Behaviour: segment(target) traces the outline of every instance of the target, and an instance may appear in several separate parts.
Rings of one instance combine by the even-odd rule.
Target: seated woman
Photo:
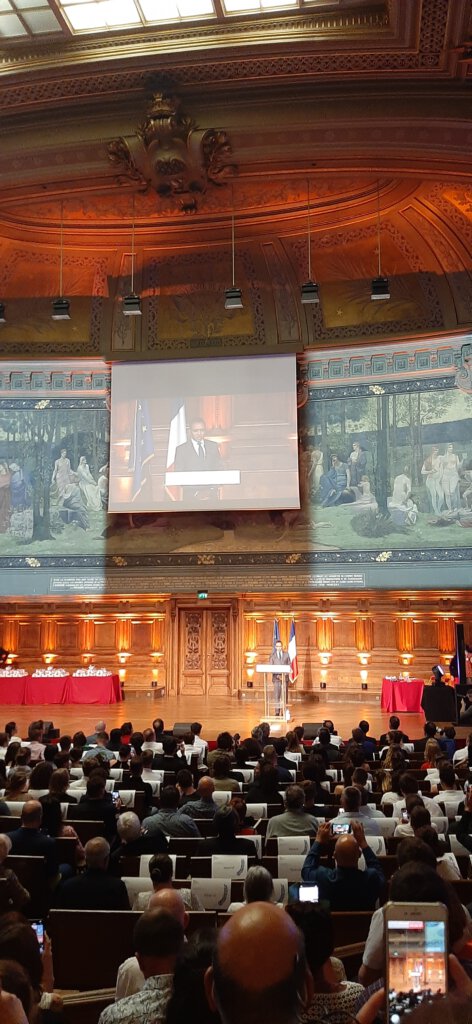
[[[273,880],[269,871],[261,865],[256,865],[249,868],[244,884],[244,898],[243,902],[234,902],[229,905],[228,909],[228,913],[232,913],[239,909],[243,906],[252,902],[275,902]]]
[[[163,889],[173,889],[173,884],[172,880],[173,874],[173,863],[168,854],[163,853],[159,853],[150,858],[149,865],[149,873],[153,887],[153,891],[147,891],[137,894],[134,900],[132,909],[142,911],[147,909],[151,898],[153,894]],[[189,910],[205,910],[200,901],[196,896],[192,896],[190,888],[178,888],[185,906]]]
[[[75,839],[75,854],[74,859],[76,868],[82,867],[85,863],[85,852],[77,833],[71,824],[63,821],[62,816],[60,799],[52,793],[40,799],[43,809],[42,829],[53,838],[70,838]]]
[[[457,860],[454,853],[445,850],[444,845],[441,841],[435,829],[430,825],[427,825],[415,830],[416,837],[423,840],[432,850],[436,859],[436,869],[441,878],[450,881],[459,881],[462,877]]]
[[[282,810],[283,806],[283,801],[279,791],[280,786],[279,784],[277,768],[269,764],[263,764],[262,766],[257,765],[255,769],[255,779],[253,784],[249,788],[245,796],[248,804],[253,803],[277,804]]]
[[[435,739],[430,739],[426,742],[424,755],[425,759],[421,766],[421,770],[432,769],[436,767],[437,758],[442,759],[444,755],[438,743]]]
[[[15,768],[8,777],[6,782],[4,798],[7,801],[26,801],[29,787],[29,774],[24,770]]]
[[[240,786],[236,779],[231,776],[231,763],[230,758],[225,755],[219,755],[213,762],[210,773],[213,779],[216,791],[224,791],[228,790],[234,793],[240,792]]]
[[[38,795],[42,795],[46,791],[48,791],[51,777],[54,771],[54,765],[45,761],[41,761],[35,765],[29,777],[29,792]]]
[[[313,999],[309,1007],[300,1013],[300,1021],[304,1024],[309,1022],[326,1020],[339,1021],[354,1017],[357,1000],[364,991],[363,986],[358,983],[340,980],[338,970],[332,960],[334,948],[334,936],[332,922],[329,912],[312,903],[296,901],[287,905],[286,911],[303,934],[305,941],[306,960],[313,977],[314,987]]]

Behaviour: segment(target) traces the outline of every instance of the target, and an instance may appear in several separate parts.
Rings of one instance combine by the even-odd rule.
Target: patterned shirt
[[[105,1008],[100,1015],[99,1024],[161,1024],[165,1019],[167,1006],[173,992],[173,975],[159,975],[147,979],[141,990]]]

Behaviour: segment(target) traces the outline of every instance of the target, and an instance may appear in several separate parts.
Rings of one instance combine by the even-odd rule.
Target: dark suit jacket
[[[87,869],[83,875],[77,876],[66,881],[59,886],[56,892],[55,906],[64,909],[118,910],[130,910],[126,887],[122,880],[108,875],[104,871]]]
[[[116,833],[116,815],[113,803],[106,800],[89,800],[85,794],[80,800],[77,806],[73,808],[73,815],[71,815],[71,820],[85,820],[102,821],[104,825],[105,838],[109,839],[113,838]]]
[[[45,835],[38,829],[33,829],[21,827],[19,829],[8,833],[12,844],[11,853],[15,855],[44,856],[46,865],[46,873],[49,878],[55,878],[58,872],[58,862],[56,846],[54,839]]]
[[[205,856],[217,854],[240,855],[246,855],[257,858],[257,852],[255,844],[249,839],[236,837],[232,840],[223,842],[219,837],[205,839],[198,845],[198,856]]]
[[[192,441],[190,440],[178,446],[175,453],[175,459],[174,468],[175,472],[197,472],[214,471],[223,467],[218,445],[214,442],[205,438],[203,440],[205,451],[205,458],[201,460],[195,450]]]

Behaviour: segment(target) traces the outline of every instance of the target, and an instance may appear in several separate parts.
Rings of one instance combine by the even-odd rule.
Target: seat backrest
[[[268,814],[267,809],[268,805],[265,803],[247,803],[247,816],[255,819],[264,818],[268,818]]]
[[[67,817],[67,824],[73,827],[79,838],[82,845],[85,845],[88,840],[97,836],[104,836],[104,824],[102,821],[90,820],[73,820],[73,805],[67,805],[70,810],[70,816]]]
[[[142,878],[149,878],[149,863],[153,855],[151,854],[142,854],[139,858],[139,876]],[[177,860],[177,855],[174,853],[169,853],[170,858],[173,864],[173,875],[176,876]]]
[[[6,815],[0,817],[0,833],[12,832],[19,828],[21,824],[21,820],[20,816]]]
[[[48,922],[48,931],[53,950],[55,985],[60,989],[89,990],[115,986],[118,967],[127,958],[134,955],[132,936],[134,927],[141,914],[128,911],[50,910]],[[70,937],[74,936],[73,947]]]
[[[353,911],[345,912],[331,912],[331,921],[333,926],[334,940],[335,947],[342,946],[357,942],[365,941],[369,931],[372,915],[372,911]]]
[[[387,851],[384,837],[380,836],[370,836],[368,834],[365,838],[368,845],[377,856],[385,856]]]
[[[237,879],[246,878],[248,869],[248,856],[239,854],[230,855],[224,854],[217,854],[211,856],[211,874],[213,878]]]
[[[133,908],[133,904],[135,899],[139,893],[146,892],[153,893],[153,886],[150,877],[134,876],[122,876],[122,880],[126,886],[130,907]]]
[[[5,863],[7,868],[12,868],[21,883],[30,892],[30,902],[28,906],[28,917],[43,917],[49,907],[50,891],[47,878],[44,857],[9,854]]]
[[[227,805],[230,801],[233,794],[232,794],[231,790],[215,790],[213,794],[213,802],[219,807]]]
[[[262,856],[262,850],[263,840],[262,835],[257,833],[255,834],[249,834],[245,835],[237,834],[235,838],[242,838],[247,839],[253,842],[255,847],[255,852],[260,859]]]
[[[448,837],[451,851],[456,855],[469,855],[469,851],[463,846],[456,835],[450,833]]]
[[[301,855],[306,856],[310,849],[312,841],[309,835],[302,836],[293,835],[293,836],[278,837],[276,840],[277,848],[277,854],[296,855]]]
[[[197,877],[193,877],[191,883],[191,895],[197,897],[206,910],[227,910],[231,900],[231,880],[222,878]]]

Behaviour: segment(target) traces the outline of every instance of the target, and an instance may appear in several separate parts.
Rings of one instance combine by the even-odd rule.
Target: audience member
[[[410,743],[409,738],[400,728],[400,720],[397,715],[391,715],[389,721],[389,731],[391,731],[399,733],[401,738],[401,742],[406,743]],[[379,748],[381,749],[388,744],[388,733],[383,733],[379,739]]]
[[[264,764],[258,765],[255,769],[254,783],[250,785],[246,795],[247,803],[277,804],[281,809],[283,806],[283,799],[280,794],[279,790],[280,786],[277,769],[270,764]]]
[[[144,829],[138,816],[132,811],[125,811],[119,815],[116,822],[117,834],[111,847],[111,868],[118,868],[122,858],[126,856],[139,856],[147,854],[165,853],[169,844],[163,831],[157,827],[151,835]]]
[[[447,817],[455,817],[460,811],[461,807],[464,803],[464,793],[458,784],[453,766],[446,762],[439,768],[439,779],[441,787],[440,791],[433,798],[434,801],[444,805]]]
[[[137,992],[105,1008],[100,1015],[99,1024],[161,1024],[165,1019],[166,1008],[172,993],[174,972],[178,956],[181,950],[184,934],[182,924],[166,909],[156,909],[145,912],[137,922],[133,935],[133,944],[139,966],[145,980],[142,988]]]
[[[59,879],[57,853],[54,839],[42,833],[41,829],[43,816],[43,809],[40,801],[33,800],[24,802],[21,817],[21,824],[20,828],[9,833],[12,846],[11,852],[16,855],[35,856],[44,856],[46,877],[51,884],[55,884]]]
[[[293,772],[296,771],[296,765],[293,761],[290,769],[280,765],[275,747],[273,744],[269,744],[263,747],[263,756],[262,765],[269,765],[276,769],[279,783],[291,783],[293,780]]]
[[[132,910],[143,910],[148,909],[153,894],[167,890],[173,890],[173,861],[167,853],[160,853],[151,857],[149,861],[149,874],[153,888],[152,893],[148,890],[138,893],[134,900]],[[200,910],[204,909],[197,896],[192,896],[190,888],[184,887],[178,890],[181,898],[186,909],[191,910]]]
[[[206,971],[212,964],[217,938],[217,931],[213,928],[201,928],[194,933],[183,947],[176,966],[172,996],[167,1007],[166,1024],[182,1024],[188,1020],[195,1024],[220,1024],[219,1014],[210,1010],[205,994],[204,981]]]
[[[240,786],[238,781],[230,775],[231,769],[231,761],[229,757],[225,755],[220,755],[212,761],[211,771],[215,789],[217,791],[230,791],[234,793],[240,791]]]
[[[367,844],[363,825],[356,820],[352,824],[352,834],[339,836],[335,844],[334,853],[335,868],[320,866],[320,859],[332,839],[329,821],[319,826],[317,836],[305,860],[302,870],[302,881],[312,882],[318,885],[320,899],[328,901],[332,911],[365,910],[373,910],[385,881],[379,860]],[[359,861],[362,854],[365,862],[365,870],[359,870]]]
[[[218,934],[217,944],[212,967],[208,968],[205,977],[205,987],[211,1009],[219,1012],[222,1024],[266,1024],[297,1024],[301,1012],[310,1005],[313,994],[312,978],[305,959],[303,936],[289,916],[279,907],[265,903],[252,903],[236,912]]]
[[[137,909],[136,900],[133,909],[151,910],[164,909],[178,921],[182,927],[184,934],[188,926],[189,916],[186,910],[181,890],[176,890],[169,886],[155,889],[154,893],[148,893],[149,900]],[[115,993],[115,1002],[139,992],[143,988],[145,979],[136,956],[132,956],[123,962],[118,969]]]
[[[154,755],[153,760],[153,769],[157,770],[177,773],[183,768],[187,768],[187,762],[185,756],[177,751],[178,745],[175,737],[164,734],[162,738],[163,753]]]
[[[3,910],[14,910],[19,911],[24,909],[30,901],[30,893],[23,887],[14,871],[10,868],[5,866],[5,862],[12,848],[12,842],[9,834],[0,834],[0,879],[5,879],[5,885],[2,891],[2,898]]]
[[[317,739],[319,747],[323,757],[327,760],[329,764],[335,763],[341,759],[341,754],[338,745],[333,742],[331,734],[327,728],[322,727],[319,731]]]
[[[97,732],[95,745],[85,751],[83,757],[84,762],[90,757],[95,757],[99,754],[103,759],[113,763],[117,760],[114,751],[108,750],[109,734],[105,731],[101,731]]]
[[[179,803],[179,807],[183,807],[188,801],[198,800],[197,791],[193,783],[193,777],[192,773],[189,769],[183,768],[177,773],[176,780],[176,787],[178,790],[180,796]]]
[[[179,811],[179,793],[175,786],[165,786],[160,793],[160,807],[157,812],[145,818],[143,822],[143,828],[151,837],[158,828],[168,836],[199,836],[199,831],[193,819],[187,813],[187,806]]]
[[[216,854],[230,854],[245,855],[257,858],[257,850],[252,840],[248,838],[237,836],[239,820],[235,811],[230,805],[218,809],[213,819],[216,833],[216,837],[203,839],[198,848],[199,855],[204,856]]]
[[[29,786],[29,774],[23,769],[15,769],[11,771],[6,780],[5,793],[5,800],[11,802],[20,801],[24,801],[27,797]],[[8,814],[8,808],[6,813]]]
[[[184,804],[183,809],[186,815],[196,819],[213,819],[217,810],[217,806],[213,800],[213,794],[215,790],[215,784],[214,780],[208,776],[204,776],[198,781],[198,786],[193,798]]]
[[[375,817],[370,813],[368,806],[362,806],[362,798],[360,789],[355,786],[348,786],[342,791],[340,802],[341,810],[334,821],[339,822],[347,821],[351,823],[357,822],[361,822],[366,835],[380,835],[380,828],[376,821]]]
[[[328,911],[310,902],[293,902],[286,907],[286,911],[303,934],[304,939],[307,964],[312,974],[314,991],[310,1005],[302,1013],[300,1019],[303,1024],[326,1019],[333,1020],[342,1020],[355,1017],[356,1004],[359,997],[364,991],[363,986],[355,982],[339,980],[332,958],[334,950],[334,940],[332,920]]]
[[[61,883],[56,892],[55,906],[62,909],[115,910],[122,910],[129,909],[129,902],[126,887],[123,881],[108,874],[110,847],[107,841],[102,837],[95,837],[87,842],[85,846],[85,872],[67,880]]]
[[[273,816],[269,819],[267,829],[266,838],[300,835],[309,835],[318,829],[318,820],[306,812],[304,807],[305,801],[305,796],[303,788],[297,785],[289,785],[285,792],[285,810],[282,814]]]
[[[107,798],[105,780],[100,770],[96,769],[87,780],[86,794],[80,798],[78,805],[74,807],[74,820],[91,820],[103,822],[105,837],[110,840],[116,835],[116,811],[111,799]],[[119,809],[118,801],[115,808]]]
[[[218,735],[216,748],[209,753],[207,757],[207,764],[209,768],[211,768],[216,758],[222,755],[226,755],[232,758],[234,749],[234,741],[232,736],[227,730]]]

